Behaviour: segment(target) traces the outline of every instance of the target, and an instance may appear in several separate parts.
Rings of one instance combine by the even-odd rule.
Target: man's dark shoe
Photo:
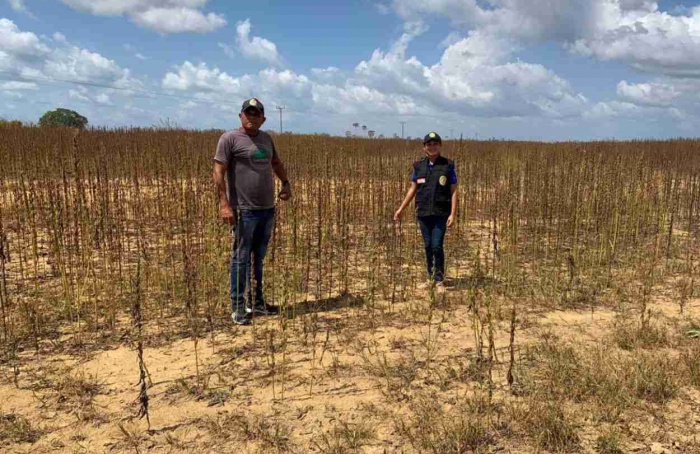
[[[246,306],[246,312],[249,314],[260,315],[262,316],[279,314],[279,307],[277,306],[269,305],[263,302],[264,303],[257,303],[251,308]]]
[[[241,325],[249,325],[252,323],[252,319],[251,314],[247,312],[241,313],[237,312],[233,312],[232,315],[232,320],[234,324]]]

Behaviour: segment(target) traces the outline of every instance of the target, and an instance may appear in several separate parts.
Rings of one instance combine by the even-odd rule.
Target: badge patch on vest
[[[444,174],[442,177],[441,175],[439,179],[439,183],[441,186],[445,186],[447,183],[447,178]]]
[[[426,180],[425,178],[418,178],[416,182],[418,183],[416,184],[423,184],[427,181]]]

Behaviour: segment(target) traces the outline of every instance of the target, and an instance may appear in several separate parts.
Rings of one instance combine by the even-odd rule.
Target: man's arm
[[[397,222],[400,220],[401,215],[403,211],[408,205],[414,197],[417,191],[417,186],[418,186],[416,182],[412,182],[410,187],[404,199],[399,208],[395,213],[394,217],[394,221]]]
[[[282,188],[278,196],[280,199],[285,201],[290,199],[292,195],[291,190],[291,186],[289,182],[286,170],[281,160],[275,152],[271,161],[271,164],[274,172],[283,184]]]
[[[281,160],[278,156],[274,156],[271,161],[272,168],[278,178],[283,182],[288,182],[288,178],[287,175],[286,170]]]
[[[453,224],[457,216],[458,199],[457,190],[457,176],[454,164],[451,160],[448,173],[448,178],[451,185],[451,211],[447,221],[447,227],[451,227]]]
[[[451,213],[447,221],[447,227],[451,227],[453,224],[457,215],[458,198],[457,191],[457,185],[452,183],[451,188]]]
[[[228,200],[226,185],[226,173],[228,169],[228,165],[219,161],[215,161],[213,175],[213,180],[216,186],[219,200],[219,214],[222,220],[232,225],[236,224],[236,218]]]

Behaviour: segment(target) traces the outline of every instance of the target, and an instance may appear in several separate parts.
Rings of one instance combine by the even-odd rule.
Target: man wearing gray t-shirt
[[[219,140],[216,151],[213,178],[218,190],[220,218],[233,226],[234,238],[231,266],[231,294],[233,322],[240,325],[250,325],[252,315],[270,315],[279,312],[277,307],[266,304],[263,295],[263,262],[274,225],[275,201],[273,171],[282,182],[282,188],[278,196],[282,200],[289,200],[292,195],[286,172],[270,135],[259,129],[265,121],[263,104],[255,97],[244,101],[239,116],[242,127],[224,133]],[[251,261],[255,280],[255,289],[250,285],[251,273]],[[246,288],[248,292],[248,302],[246,303]]]

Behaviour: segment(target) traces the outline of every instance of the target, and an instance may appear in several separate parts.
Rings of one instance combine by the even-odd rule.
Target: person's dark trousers
[[[444,278],[444,250],[443,246],[447,223],[448,216],[424,216],[416,218],[420,227],[424,242],[428,275],[437,282],[442,282]]]
[[[274,223],[275,209],[271,208],[262,210],[239,210],[237,224],[234,229],[234,238],[231,265],[231,297],[233,313],[245,314],[245,301],[246,289],[249,294],[249,305],[254,305],[250,298],[253,289],[249,288],[251,275],[251,262],[255,279],[255,304],[264,304],[263,293],[263,264],[269,241],[272,235]]]

